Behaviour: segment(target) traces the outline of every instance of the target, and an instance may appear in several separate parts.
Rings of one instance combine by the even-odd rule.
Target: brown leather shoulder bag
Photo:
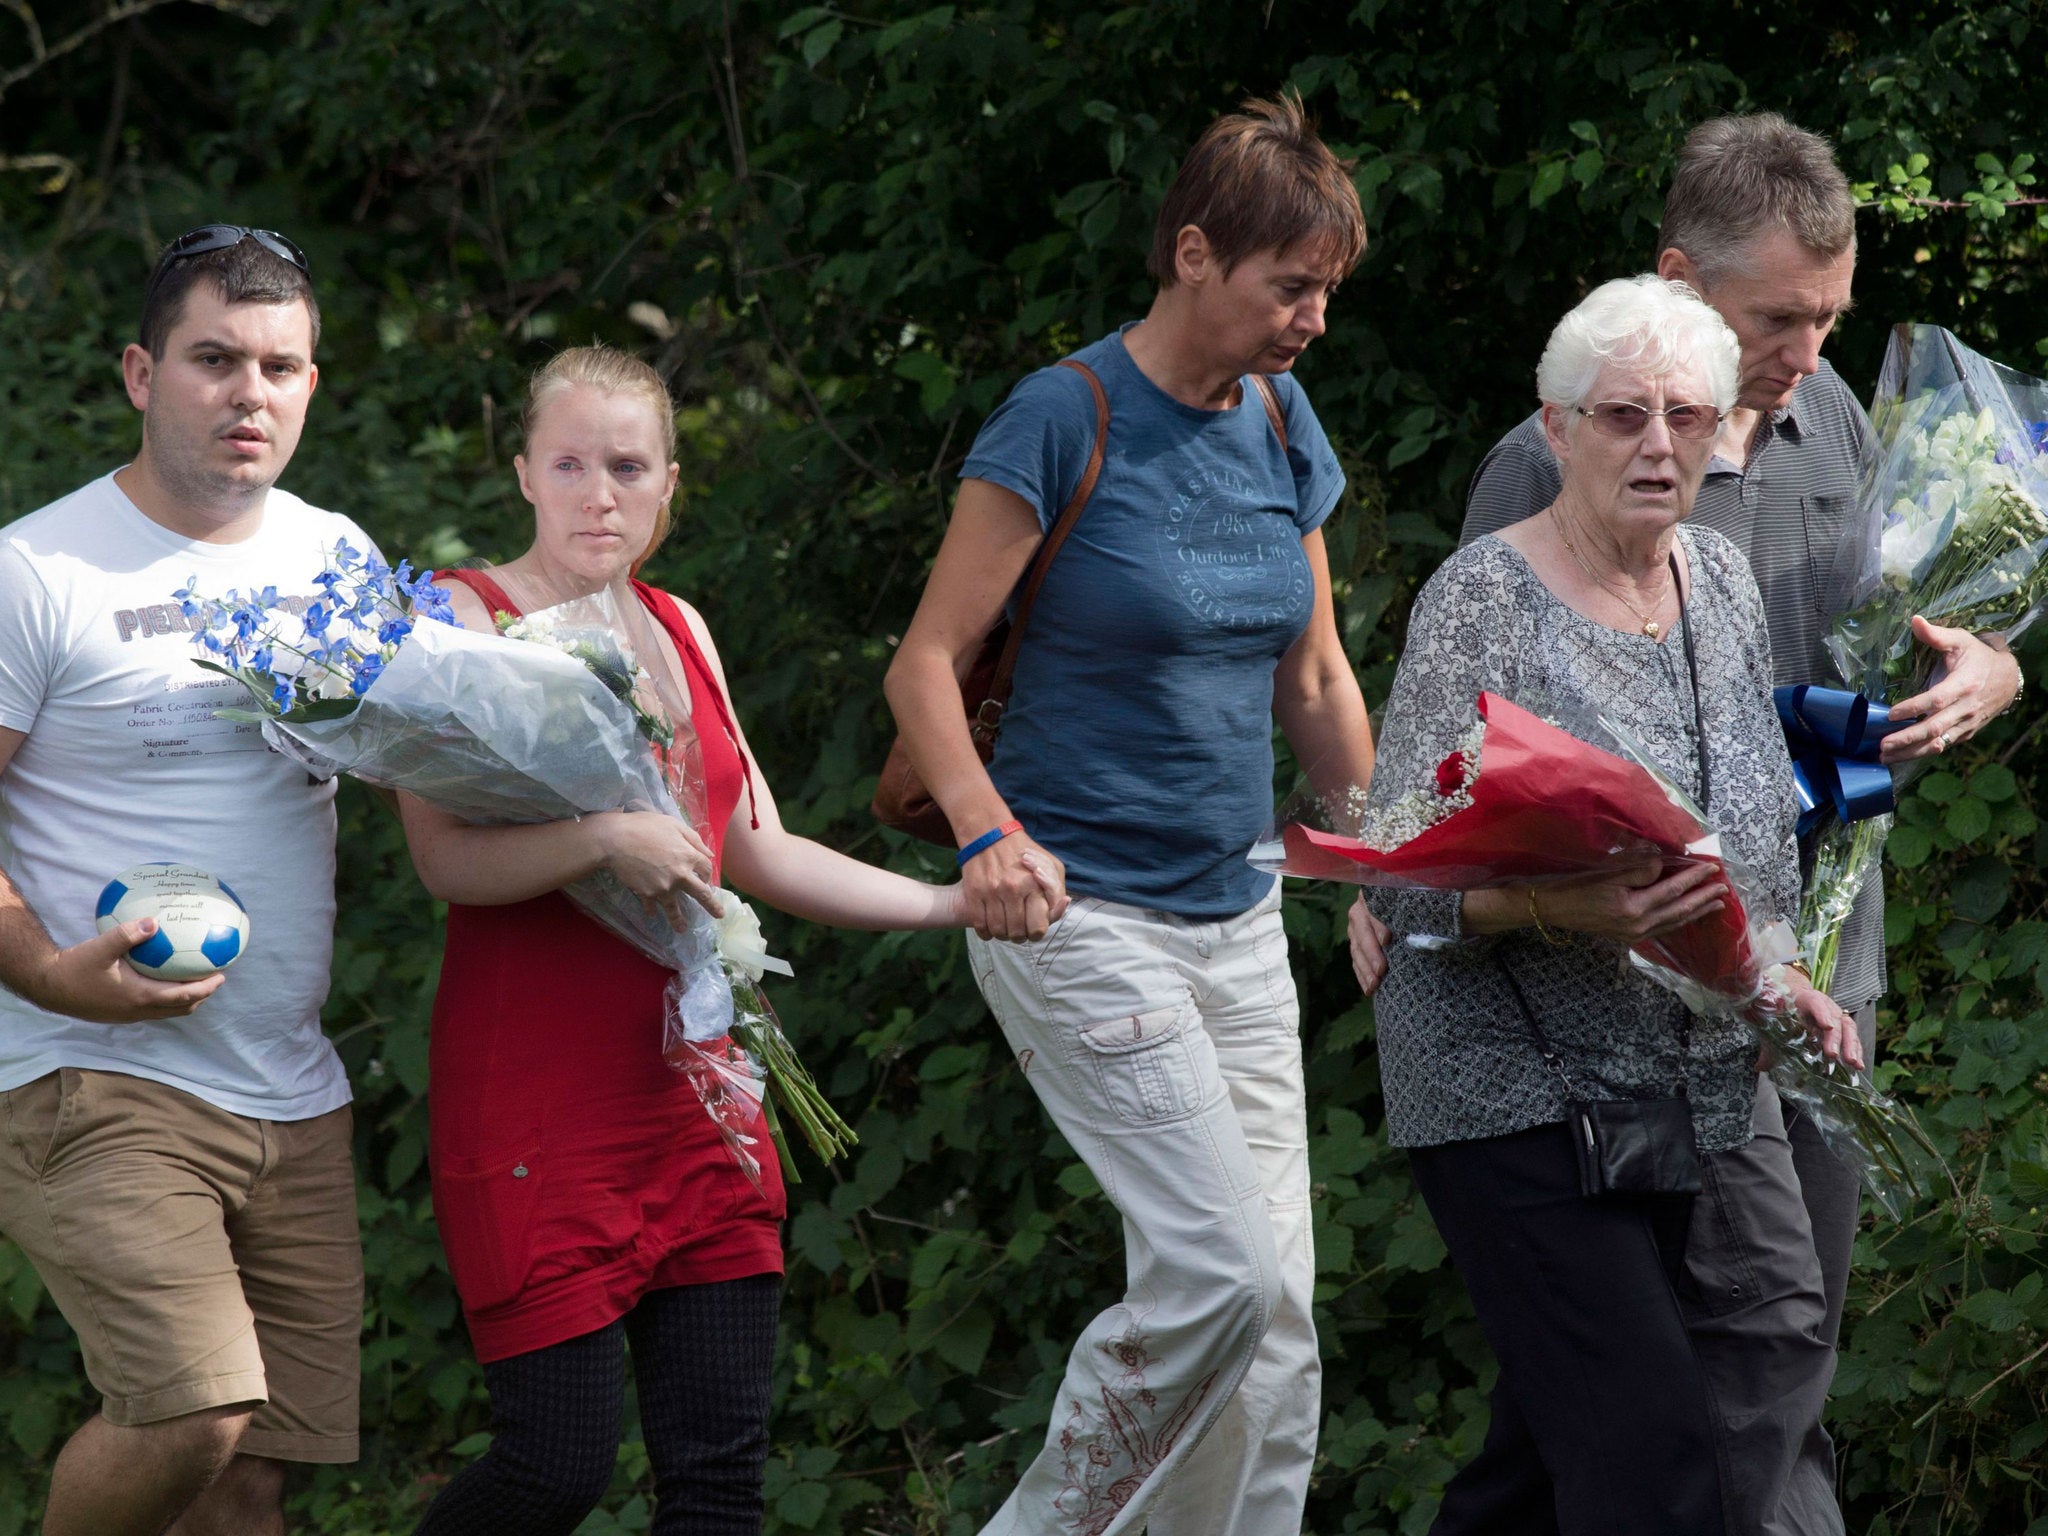
[[[1015,665],[1029,616],[1052,562],[1084,511],[1102,469],[1110,417],[1108,398],[1094,370],[1071,358],[1058,363],[1085,378],[1095,402],[1095,433],[1091,453],[1072,496],[1043,539],[1021,581],[1013,617],[999,616],[986,636],[962,684],[962,703],[976,751],[984,765],[992,759],[1003,712],[1011,695]],[[892,745],[878,780],[870,811],[882,824],[950,849],[957,843],[947,816],[929,794],[899,735]],[[1252,375],[1268,417],[1284,451],[1288,442],[1276,391],[1265,375]]]

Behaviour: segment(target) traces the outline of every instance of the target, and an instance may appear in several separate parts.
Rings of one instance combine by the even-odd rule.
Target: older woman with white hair
[[[1626,948],[1710,912],[1718,902],[1703,866],[1668,874],[1654,862],[1598,882],[1455,893],[1378,891],[1370,903],[1396,937],[1375,1012],[1391,1141],[1410,1149],[1413,1171],[1501,1364],[1487,1444],[1448,1486],[1434,1536],[1506,1531],[1724,1536],[1719,1427],[1690,1328],[1705,1316],[1682,1264],[1697,1189],[1712,1193],[1714,1156],[1749,1141],[1757,1044],[1740,1022],[1702,1018],[1626,964]],[[1793,776],[1771,702],[1772,672],[1762,599],[1743,557],[1722,535],[1685,527],[1722,414],[1736,403],[1738,341],[1720,317],[1683,285],[1648,276],[1603,284],[1557,325],[1537,371],[1545,428],[1563,475],[1559,497],[1541,513],[1452,555],[1419,594],[1386,715],[1371,794],[1377,804],[1424,785],[1470,724],[1481,690],[1523,700],[1571,722],[1605,715],[1629,729],[1668,776],[1702,803],[1725,846],[1755,872],[1778,913],[1793,913],[1799,896]],[[1583,1194],[1569,1103],[1685,1100],[1699,1159],[1657,1189],[1628,1195]],[[1830,1048],[1854,1056],[1855,1033],[1828,998],[1801,986],[1800,1005]],[[1744,1346],[1793,1352],[1818,1347],[1804,1312],[1820,1306],[1817,1267],[1811,1308],[1780,1307],[1785,1336]]]

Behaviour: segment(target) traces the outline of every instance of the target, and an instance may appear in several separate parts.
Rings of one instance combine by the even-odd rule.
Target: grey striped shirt
[[[1723,533],[1746,555],[1764,601],[1777,683],[1839,682],[1822,646],[1833,616],[1848,607],[1857,551],[1844,548],[1870,438],[1869,420],[1851,391],[1824,360],[1820,372],[1800,382],[1787,406],[1769,416],[1741,468],[1718,456],[1710,459],[1690,522]],[[1557,497],[1561,481],[1537,412],[1507,434],[1484,458],[1469,492],[1461,544],[1491,534],[1542,510]],[[1885,992],[1882,880],[1875,880],[1858,901],[1845,926],[1833,991],[1838,1003],[1853,1013]]]

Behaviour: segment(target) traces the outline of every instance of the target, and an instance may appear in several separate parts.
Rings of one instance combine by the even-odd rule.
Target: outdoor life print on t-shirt
[[[1179,598],[1205,623],[1232,632],[1266,632],[1296,636],[1307,621],[1313,602],[1309,568],[1300,551],[1300,531],[1291,516],[1273,510],[1264,500],[1264,490],[1235,468],[1220,464],[1184,478],[1166,509],[1161,530],[1166,565]]]

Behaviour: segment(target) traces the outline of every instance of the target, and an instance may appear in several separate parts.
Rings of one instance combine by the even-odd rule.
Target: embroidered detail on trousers
[[[1213,1389],[1218,1374],[1213,1371],[1194,1384],[1178,1405],[1148,1433],[1146,1423],[1156,1414],[1157,1395],[1143,1386],[1141,1370],[1136,1388],[1120,1391],[1107,1386],[1101,1387],[1102,1432],[1087,1440],[1085,1455],[1075,1455],[1077,1422],[1082,1416],[1080,1403],[1075,1403],[1059,1441],[1066,1455],[1064,1487],[1057,1501],[1063,1514],[1073,1519],[1076,1536],[1101,1536],[1152,1474],[1167,1459]]]

